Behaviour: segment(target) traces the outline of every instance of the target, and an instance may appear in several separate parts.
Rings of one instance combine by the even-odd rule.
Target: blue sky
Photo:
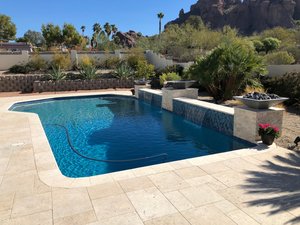
[[[61,25],[65,22],[72,23],[79,31],[82,24],[87,27],[86,34],[89,35],[92,33],[92,26],[95,22],[99,22],[102,26],[106,22],[116,25],[121,31],[127,31],[130,29],[141,32],[145,35],[152,35],[158,33],[158,24],[157,13],[161,11],[166,15],[163,20],[163,24],[173,19],[177,18],[180,9],[183,8],[188,11],[191,5],[198,1],[196,0],[49,0],[0,0],[0,14],[4,14],[10,16],[12,20],[17,26],[17,37],[22,36],[28,29],[40,31],[42,24],[51,23]]]

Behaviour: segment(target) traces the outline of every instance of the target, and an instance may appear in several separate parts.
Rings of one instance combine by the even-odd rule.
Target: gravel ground
[[[288,107],[287,106],[285,114],[284,112],[283,127],[283,132],[280,138],[279,138],[274,142],[277,144],[282,147],[293,149],[294,145],[295,147],[294,141],[298,135],[299,137],[300,135],[300,109],[297,109],[292,107]],[[298,148],[294,148],[294,150],[300,150],[300,142]]]

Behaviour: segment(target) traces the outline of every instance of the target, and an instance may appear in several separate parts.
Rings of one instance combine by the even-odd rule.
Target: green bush
[[[263,45],[262,41],[258,40],[253,40],[252,42],[256,51],[259,53],[260,52],[264,52],[265,51],[264,44]]]
[[[120,79],[127,79],[133,76],[134,74],[134,70],[125,62],[123,62],[119,64],[115,71],[115,77],[119,78]]]
[[[155,69],[154,65],[147,63],[147,61],[139,61],[136,68],[136,78],[143,78],[147,79],[150,78],[155,75],[154,69]]]
[[[173,72],[178,74],[179,76],[183,76],[184,71],[184,67],[183,67],[179,65],[171,65],[173,66],[168,66],[163,69],[159,70],[158,73],[160,74],[169,73],[173,73]]]
[[[295,60],[292,54],[291,54],[286,51],[278,51],[280,52],[276,52],[265,55],[264,58],[267,64],[272,65],[278,65],[291,64],[295,62]]]
[[[190,77],[199,81],[200,83],[216,101],[225,101],[231,99],[235,95],[239,94],[248,85],[259,85],[254,76],[256,74],[263,74],[267,71],[261,57],[257,54],[252,45],[247,42],[239,42],[235,41],[222,44],[211,52],[210,54],[197,60],[195,64],[190,67],[189,72]]]
[[[168,72],[170,73],[165,73],[160,76],[159,78],[160,80],[160,84],[163,85],[164,85],[164,82],[169,81],[174,81],[181,80],[181,78],[177,73],[173,72]]]
[[[49,75],[49,79],[55,81],[61,80],[65,80],[66,76],[61,70],[60,67],[56,67],[52,66],[52,70],[51,68]]]
[[[68,54],[57,53],[53,55],[51,63],[51,67],[60,68],[62,70],[68,70],[70,69],[72,65],[70,56],[69,54]]]
[[[26,74],[31,72],[30,68],[26,65],[28,64],[23,64],[19,65],[15,65],[9,68],[9,73],[18,74]]]
[[[128,56],[126,60],[129,66],[135,70],[136,70],[138,65],[140,61],[145,61],[145,57],[138,54],[136,54]]]
[[[89,80],[96,79],[98,75],[97,76],[97,71],[96,67],[95,67],[91,65],[90,66],[88,65],[89,66],[84,66],[80,69],[80,73],[84,80],[85,79]]]
[[[267,77],[261,80],[265,88],[266,89],[267,89],[269,93],[274,93],[282,97],[287,97],[290,99],[286,102],[289,106],[294,104],[300,106],[300,73],[288,73],[284,75],[279,77],[269,78]]]

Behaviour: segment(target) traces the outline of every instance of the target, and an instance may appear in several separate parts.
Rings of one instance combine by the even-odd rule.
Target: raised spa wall
[[[197,100],[198,94],[198,90],[193,88],[172,90],[168,89],[158,90],[154,90],[150,89],[140,86],[137,91],[136,94],[140,100],[144,101],[149,104],[159,107],[163,108],[174,113],[183,117],[187,120],[199,125],[202,125],[209,128],[219,131],[228,135],[233,135],[233,131],[234,117],[233,119],[234,112],[233,108],[218,105]]]
[[[135,87],[135,96],[139,99],[149,104],[165,109],[183,117],[187,120],[199,125],[201,125],[218,131],[228,135],[233,136],[255,143],[260,140],[258,133],[258,123],[269,123],[276,126],[282,131],[283,109],[273,108],[262,110],[251,109],[243,106],[232,108],[198,100],[198,90],[193,88],[181,89],[171,89],[153,90],[146,86],[140,85]]]

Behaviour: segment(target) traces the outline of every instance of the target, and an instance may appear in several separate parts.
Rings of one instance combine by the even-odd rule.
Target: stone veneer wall
[[[97,79],[95,80],[62,80],[54,82],[52,81],[35,81],[33,85],[33,92],[42,92],[63,91],[67,91],[88,90],[106,89],[111,88],[133,88],[134,86],[134,80],[130,79],[129,80],[115,79]]]
[[[39,80],[42,78],[42,75],[7,75],[3,76],[0,76],[0,92],[15,92],[19,91],[27,93],[33,91],[33,85],[34,81]]]
[[[195,100],[199,103],[195,104],[188,103],[188,100],[173,99],[173,112],[196,124],[200,125],[217,130],[228,135],[233,135],[234,121],[234,114],[232,113],[221,110],[216,110],[211,108],[205,107],[201,105],[201,101]],[[214,104],[204,102],[205,105],[211,104],[212,105]],[[221,108],[225,106],[217,106]]]
[[[154,90],[148,89],[149,90],[141,89],[139,91],[138,97],[139,95],[139,100],[143,101],[147,103],[155,106],[160,107],[162,106],[162,96],[161,91]]]

